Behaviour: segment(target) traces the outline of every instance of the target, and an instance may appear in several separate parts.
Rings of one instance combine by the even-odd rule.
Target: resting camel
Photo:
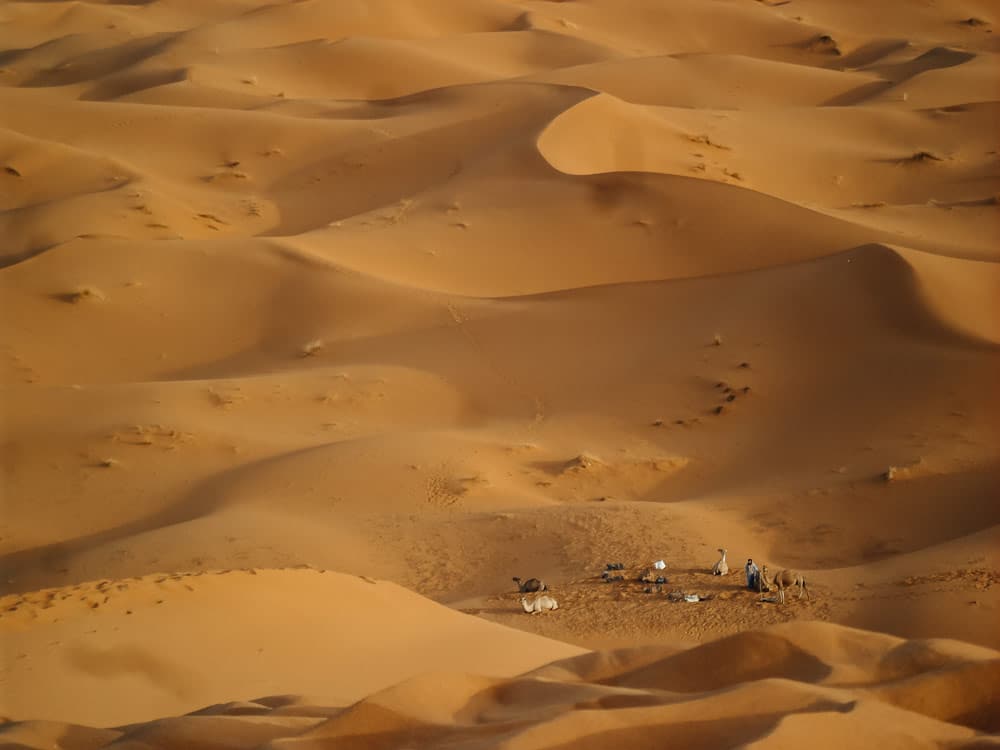
[[[767,565],[762,565],[760,575],[760,591],[770,591],[775,585],[778,589],[778,600],[780,604],[785,604],[785,589],[797,585],[799,589],[799,600],[804,594],[811,599],[804,576],[800,573],[790,569],[781,570],[769,577]]]
[[[543,592],[548,590],[547,585],[539,579],[535,578],[530,578],[523,582],[519,577],[513,577],[513,581],[518,587],[520,593],[526,593]]]
[[[529,603],[525,597],[521,597],[520,601],[525,612],[532,614],[548,610],[554,610],[558,609],[558,604],[555,599],[546,595],[537,597],[533,602]]]
[[[714,564],[712,570],[712,575],[724,576],[729,574],[729,567],[726,558],[727,550],[723,548],[718,549],[722,556],[721,559]]]

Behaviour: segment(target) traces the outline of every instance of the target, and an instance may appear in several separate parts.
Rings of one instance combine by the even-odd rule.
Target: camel
[[[785,589],[797,585],[799,589],[798,600],[805,594],[807,598],[811,598],[807,588],[806,580],[802,574],[796,571],[789,569],[779,571],[772,576],[769,576],[767,565],[762,565],[760,575],[760,591],[770,591],[775,585],[778,589],[778,603],[785,604]]]
[[[520,593],[528,593],[543,592],[548,590],[547,585],[539,579],[535,578],[530,578],[524,582],[518,577],[513,577],[513,581],[518,587]]]
[[[729,567],[726,559],[727,551],[725,548],[719,548],[718,550],[722,555],[720,560],[715,563],[712,569],[712,575],[724,576],[729,574]]]
[[[556,600],[548,595],[538,596],[533,602],[529,603],[525,597],[521,597],[520,601],[525,612],[532,614],[548,610],[555,610],[559,608]]]

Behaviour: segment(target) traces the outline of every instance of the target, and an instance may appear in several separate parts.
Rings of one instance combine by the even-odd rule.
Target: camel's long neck
[[[532,610],[531,606],[528,604],[526,600],[522,599],[521,602],[524,611],[530,613]]]

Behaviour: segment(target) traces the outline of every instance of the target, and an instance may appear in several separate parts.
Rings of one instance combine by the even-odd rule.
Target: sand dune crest
[[[108,742],[154,744],[158,747],[202,747],[224,737],[227,747],[387,747],[403,741],[414,747],[436,747],[459,741],[474,741],[484,747],[600,747],[612,741],[647,747],[681,738],[690,747],[717,748],[748,741],[754,747],[784,747],[817,725],[832,733],[825,741],[859,732],[899,746],[919,738],[926,743],[972,742],[976,729],[992,731],[993,704],[984,703],[984,695],[995,695],[997,652],[941,643],[958,661],[956,666],[923,664],[918,674],[902,681],[869,675],[842,687],[824,687],[837,665],[850,666],[858,648],[878,659],[919,644],[835,626],[787,625],[770,632],[745,634],[632,669],[648,658],[640,649],[618,660],[617,673],[597,681],[530,678],[491,679],[456,673],[429,673],[385,689],[337,712],[291,696],[217,705],[181,717],[107,730],[64,729],[66,747],[103,747]],[[27,748],[58,729],[56,724],[25,722],[0,728],[5,736]],[[987,681],[961,695],[947,684],[957,670],[979,673]],[[804,647],[796,659],[783,658],[779,644],[788,642],[777,633],[799,642],[822,641],[818,653]],[[731,670],[725,684],[697,677],[698,670],[721,673]],[[760,655],[779,650],[768,676],[760,670]]]

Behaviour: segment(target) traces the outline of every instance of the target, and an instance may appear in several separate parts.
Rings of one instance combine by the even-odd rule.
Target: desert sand
[[[786,0],[376,0],[22,1],[0,3],[0,446],[0,744],[14,748],[373,748],[830,747],[990,747],[1000,744],[1000,313],[1000,11],[991,0]],[[743,585],[746,558],[804,574],[811,596],[775,605]],[[510,578],[543,577],[560,609],[528,616]],[[667,563],[661,588],[636,580],[657,559]],[[719,547],[727,547],[730,576],[709,575]],[[606,583],[601,573],[619,561],[623,580]],[[699,594],[701,602],[670,601],[670,592]]]

